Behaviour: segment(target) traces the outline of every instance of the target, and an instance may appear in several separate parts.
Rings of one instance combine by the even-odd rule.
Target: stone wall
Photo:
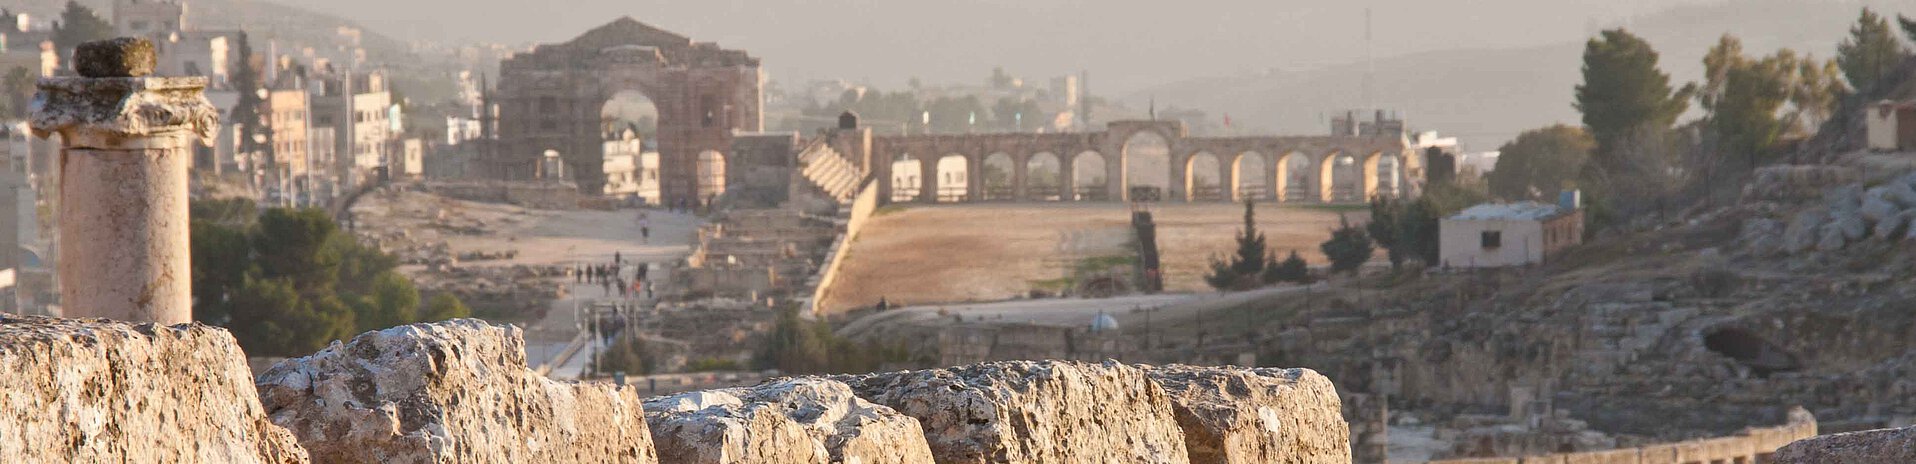
[[[1733,436],[1668,443],[1621,449],[1522,457],[1494,458],[1468,458],[1433,461],[1429,464],[1680,464],[1703,463],[1764,463],[1773,462],[1788,463],[1793,461],[1780,460],[1781,454],[1778,450],[1793,441],[1816,435],[1816,420],[1807,411],[1797,408],[1790,411],[1788,422],[1779,426],[1749,428]],[[1816,460],[1799,462],[1856,462],[1852,461],[1828,461]]]
[[[1827,435],[1804,439],[1791,443],[1776,452],[1774,462],[1780,464],[1816,464],[1833,463],[1856,464],[1903,464],[1916,462],[1916,427],[1906,427]]]
[[[608,384],[551,381],[527,368],[519,329],[468,319],[371,331],[307,357],[285,360],[266,370],[249,389],[245,357],[224,330],[193,324],[168,327],[102,321],[0,316],[0,365],[15,374],[1,377],[6,421],[0,421],[0,462],[188,462],[305,463],[334,463],[549,463],[566,462],[783,463],[1350,463],[1349,445],[1335,390],[1326,378],[1308,370],[1217,368],[1044,361],[1000,362],[953,368],[850,376],[777,378],[754,387],[695,392],[641,402],[635,389]]]
[[[253,390],[251,373],[235,340],[224,330],[197,325],[166,326],[99,320],[22,317],[0,314],[0,379],[0,462],[12,463],[111,462],[308,463],[307,453],[288,431],[269,422]]]
[[[657,462],[636,392],[607,384],[573,383],[548,380],[527,367],[522,336],[517,327],[492,325],[471,318],[432,324],[417,324],[369,332],[306,357],[281,362],[260,376],[257,389],[274,422],[292,431],[319,462],[340,463],[603,462]]]

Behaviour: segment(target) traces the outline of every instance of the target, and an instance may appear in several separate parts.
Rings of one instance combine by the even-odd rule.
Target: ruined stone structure
[[[519,330],[469,319],[398,327],[364,334],[307,357],[281,361],[253,382],[237,343],[224,330],[195,324],[166,326],[111,321],[0,317],[0,367],[14,374],[0,378],[8,394],[0,413],[0,462],[473,463],[673,462],[696,463],[1106,463],[1351,463],[1347,434],[1336,393],[1327,378],[1305,369],[1257,369],[1024,361],[846,377],[802,377],[774,380],[755,387],[690,393],[640,403],[634,387],[546,380],[527,366]]]
[[[1808,462],[1858,462],[1843,460],[1822,460],[1800,461],[1781,459],[1779,449],[1786,447],[1794,441],[1816,436],[1818,427],[1815,418],[1806,411],[1796,408],[1789,413],[1786,424],[1770,427],[1751,427],[1731,436],[1646,445],[1638,447],[1520,457],[1452,459],[1433,461],[1429,464],[1508,464],[1553,463],[1640,464],[1752,464]]]
[[[843,127],[827,133],[824,145],[878,181],[880,201],[925,203],[995,201],[1128,201],[1132,186],[1159,186],[1165,201],[1239,201],[1247,199],[1322,203],[1363,201],[1378,193],[1411,194],[1416,188],[1412,179],[1422,178],[1422,156],[1399,134],[1310,136],[1192,137],[1180,121],[1113,121],[1102,132],[874,136],[866,129]],[[1386,158],[1397,159],[1396,169],[1379,169]],[[1142,153],[1154,146],[1165,147],[1162,155]],[[1337,175],[1338,169],[1355,170],[1355,174]]]
[[[637,91],[655,104],[658,114],[659,175],[662,200],[668,204],[680,200],[701,200],[724,191],[722,182],[701,182],[701,178],[722,177],[724,160],[729,157],[735,131],[762,131],[762,76],[758,59],[743,51],[722,49],[714,43],[698,42],[627,17],[592,30],[566,43],[545,45],[502,61],[499,87],[487,100],[488,118],[496,117],[497,137],[480,157],[483,177],[521,181],[536,176],[538,159],[548,150],[557,151],[583,192],[603,191],[602,109],[620,92]]]
[[[154,44],[144,39],[124,38],[80,44],[74,52],[78,77],[42,78],[32,105],[30,126],[37,137],[61,136],[59,210],[62,300],[71,315],[174,324],[192,321],[188,208],[188,174],[197,140],[211,140],[218,127],[218,112],[203,94],[208,81],[202,77],[149,77],[156,65]]]

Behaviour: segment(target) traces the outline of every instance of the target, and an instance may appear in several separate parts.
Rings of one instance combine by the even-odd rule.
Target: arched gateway
[[[604,183],[601,109],[620,92],[637,91],[655,104],[658,115],[657,149],[660,154],[659,176],[662,201],[699,200],[701,192],[710,196],[723,179],[709,179],[714,169],[700,169],[701,154],[708,160],[729,158],[734,131],[762,131],[762,77],[759,60],[742,51],[722,49],[714,43],[698,42],[626,17],[590,31],[567,43],[542,45],[502,61],[498,89],[487,98],[486,107],[497,114],[497,140],[482,157],[487,178],[529,181],[538,171],[539,154],[550,148],[563,154],[567,170],[583,192],[600,192]]]

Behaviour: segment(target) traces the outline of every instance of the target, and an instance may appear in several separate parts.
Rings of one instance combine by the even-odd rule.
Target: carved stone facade
[[[508,180],[533,179],[539,158],[548,150],[557,151],[583,192],[600,192],[603,187],[602,109],[620,92],[638,91],[655,105],[658,115],[657,136],[662,201],[701,200],[723,191],[722,186],[702,185],[698,180],[700,154],[716,153],[721,160],[729,156],[735,131],[754,132],[762,130],[762,75],[758,59],[743,51],[722,49],[714,43],[700,42],[625,17],[564,43],[540,45],[531,52],[516,55],[502,62],[500,84],[485,106],[496,112],[496,140],[480,159],[484,177]]]

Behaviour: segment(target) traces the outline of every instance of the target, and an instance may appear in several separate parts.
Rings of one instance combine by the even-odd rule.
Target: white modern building
[[[1559,204],[1529,202],[1480,204],[1443,219],[1440,224],[1440,266],[1459,268],[1501,267],[1539,263],[1559,251],[1581,243],[1583,232],[1583,212],[1578,203],[1577,192],[1566,192]]]

